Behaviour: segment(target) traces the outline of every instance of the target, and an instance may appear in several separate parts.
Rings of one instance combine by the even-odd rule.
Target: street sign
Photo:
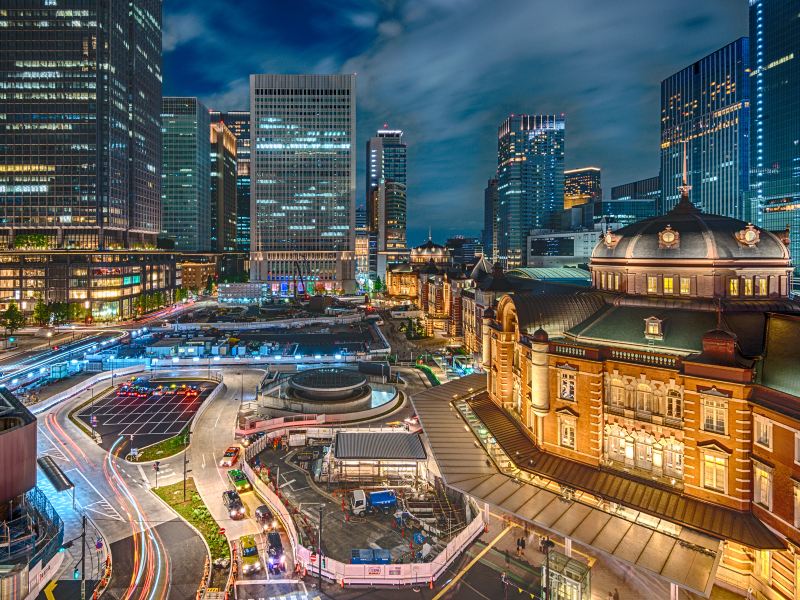
[[[310,556],[310,561],[311,563],[315,563],[317,559],[317,555],[316,553],[312,553]]]
[[[94,415],[92,415],[91,418],[91,423],[92,425],[96,425],[97,423],[97,417]]]
[[[220,535],[224,535],[226,530],[224,529],[226,528],[219,528],[218,533]]]
[[[138,448],[132,448],[130,453],[132,457],[136,458],[139,454],[139,452]]]
[[[100,551],[103,547],[103,542],[102,538],[97,538],[96,541],[95,546],[98,551]]]

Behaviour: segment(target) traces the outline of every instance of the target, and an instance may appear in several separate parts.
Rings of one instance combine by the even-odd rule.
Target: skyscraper
[[[679,201],[682,176],[684,144],[688,155],[688,175],[691,201],[705,212],[746,219],[745,198],[749,188],[749,122],[750,106],[749,47],[747,38],[740,38],[662,81],[661,88],[661,184],[662,196],[659,213],[668,212]]]
[[[391,260],[390,255],[406,248],[407,214],[407,146],[404,141],[402,131],[389,129],[386,125],[368,140],[366,148],[366,171],[367,221],[376,239],[376,250],[370,258],[371,271],[382,279],[385,275],[386,260]]]
[[[237,171],[236,186],[237,192],[236,215],[236,251],[249,253],[250,249],[250,117],[249,111],[235,111],[221,112],[212,110],[210,114],[212,122],[222,121],[229,128],[236,138],[237,152]]]
[[[484,217],[483,240],[484,256],[490,258],[494,257],[495,250],[497,242],[496,238],[497,228],[498,190],[498,182],[496,178],[492,178],[487,181],[487,185],[484,191]]]
[[[211,226],[212,210],[210,172],[210,119],[208,109],[195,97],[164,97],[162,112],[163,152],[162,183],[162,233],[166,237],[175,241],[175,249],[185,251],[203,251],[216,249],[211,241]]]
[[[567,209],[580,205],[601,200],[602,198],[601,175],[601,169],[597,167],[587,167],[569,170],[564,171],[564,208]]]
[[[0,155],[0,242],[12,248],[30,235],[42,236],[41,246],[66,249],[153,247],[160,229],[161,105],[161,0],[134,0],[110,3],[87,0],[72,10],[39,0],[16,0],[3,6],[0,42],[0,134],[3,140]]]
[[[753,104],[751,112],[750,164],[751,170],[751,204],[752,218],[756,223],[774,231],[789,229],[790,251],[796,270],[800,264],[800,178],[798,174],[800,163],[800,19],[796,2],[780,0],[750,0],[751,75]],[[800,285],[800,277],[795,276],[795,285]]]
[[[210,138],[211,150],[210,155],[211,171],[210,175],[211,187],[211,240],[212,248],[219,252],[230,252],[236,250],[237,246],[237,184],[237,145],[235,136],[222,121],[210,124]]]
[[[57,2],[50,0],[16,0],[2,3],[0,45],[0,249],[3,268],[0,274],[0,309],[13,299],[24,312],[30,312],[37,302],[68,302],[73,316],[88,321],[128,317],[136,312],[136,298],[156,293],[167,301],[178,280],[174,254],[154,250],[161,227],[161,51],[162,1],[156,0]]]
[[[564,149],[565,119],[563,115],[511,115],[500,126],[498,132],[498,238],[496,256],[507,267],[523,266],[527,256],[526,241],[531,229],[551,228],[559,222],[564,200]]]
[[[274,293],[288,293],[299,288],[302,292],[301,279],[308,290],[353,290],[355,286],[355,152],[355,75],[250,75],[251,153],[251,280],[270,282]]]

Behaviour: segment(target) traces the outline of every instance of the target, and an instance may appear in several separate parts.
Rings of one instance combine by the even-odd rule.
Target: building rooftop
[[[397,432],[345,432],[336,433],[334,449],[334,458],[344,460],[364,459],[369,460],[399,460],[422,461],[426,460],[427,456],[419,435],[415,433]]]

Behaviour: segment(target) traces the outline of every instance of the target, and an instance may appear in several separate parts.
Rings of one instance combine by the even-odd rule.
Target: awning
[[[65,474],[62,470],[55,462],[53,458],[49,456],[44,456],[37,459],[37,463],[47,478],[54,487],[58,493],[74,488],[74,484]]]
[[[711,592],[721,554],[720,540],[685,527],[677,535],[670,535],[620,517],[580,501],[580,495],[571,501],[547,489],[509,477],[498,470],[452,403],[455,397],[465,397],[485,387],[485,375],[472,375],[425,391],[412,397],[412,401],[443,479],[448,486],[472,497],[561,536],[565,536],[650,572],[691,591],[706,596]]]

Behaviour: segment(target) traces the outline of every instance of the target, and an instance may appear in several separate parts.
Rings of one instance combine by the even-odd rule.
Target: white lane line
[[[60,453],[63,458],[63,460],[67,462],[71,462],[71,460],[67,458],[57,445],[54,442],[51,437],[47,435],[47,434],[42,427],[39,427],[39,433],[43,435],[48,440],[51,445],[56,451]]]
[[[214,427],[216,429],[218,425],[222,415],[222,411],[221,410],[215,422]]]
[[[138,465],[137,465],[139,472],[142,478],[142,481],[148,485],[149,485],[149,481],[141,464],[140,464]]]
[[[295,479],[290,479],[292,480],[286,481],[280,485],[280,488],[283,488],[287,486],[291,486],[291,484],[295,482]]]
[[[116,509],[112,506],[110,502],[91,482],[82,472],[82,471],[76,468],[74,468],[65,472],[76,471],[84,479],[95,492],[101,500],[87,505],[87,507],[99,502],[103,502],[109,506],[114,512],[117,516],[119,520],[124,521],[124,520]]]

